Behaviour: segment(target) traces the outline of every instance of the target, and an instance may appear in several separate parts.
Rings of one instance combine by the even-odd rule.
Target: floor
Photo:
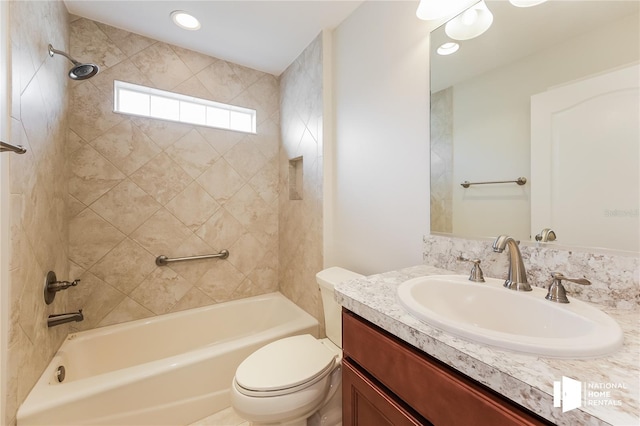
[[[250,422],[246,421],[240,417],[236,414],[232,407],[229,407],[217,413],[193,423],[188,426],[250,426]]]

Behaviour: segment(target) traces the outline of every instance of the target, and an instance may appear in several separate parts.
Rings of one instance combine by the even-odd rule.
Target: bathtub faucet
[[[84,319],[82,312],[82,308],[77,312],[68,313],[60,314],[53,314],[48,316],[47,322],[47,326],[51,327],[59,325],[70,322],[78,322]]]

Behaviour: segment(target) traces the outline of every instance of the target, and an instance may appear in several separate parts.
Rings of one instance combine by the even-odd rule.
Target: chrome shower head
[[[81,63],[77,61],[65,52],[54,49],[52,45],[49,43],[48,48],[49,55],[52,57],[56,54],[62,55],[72,62],[74,66],[70,69],[68,74],[71,79],[76,80],[84,80],[96,75],[99,71],[98,65],[91,63]]]

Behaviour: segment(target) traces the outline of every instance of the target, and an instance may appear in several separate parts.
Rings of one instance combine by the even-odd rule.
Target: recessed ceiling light
[[[456,52],[459,48],[459,44],[454,42],[447,42],[442,45],[437,49],[437,53],[444,56],[452,54]]]
[[[179,10],[171,12],[171,17],[174,23],[180,27],[184,29],[191,30],[197,30],[201,27],[200,23],[197,18],[186,12]]]

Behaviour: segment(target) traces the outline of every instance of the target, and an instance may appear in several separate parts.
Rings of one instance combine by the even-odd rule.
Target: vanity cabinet
[[[343,310],[343,426],[423,425],[447,426],[466,425],[483,426],[544,425],[551,424],[532,413],[422,352],[412,346],[347,310]]]
[[[378,426],[405,426],[430,425],[426,420],[411,412],[410,408],[395,396],[385,389],[374,379],[349,360],[345,359],[343,363],[343,425]]]

